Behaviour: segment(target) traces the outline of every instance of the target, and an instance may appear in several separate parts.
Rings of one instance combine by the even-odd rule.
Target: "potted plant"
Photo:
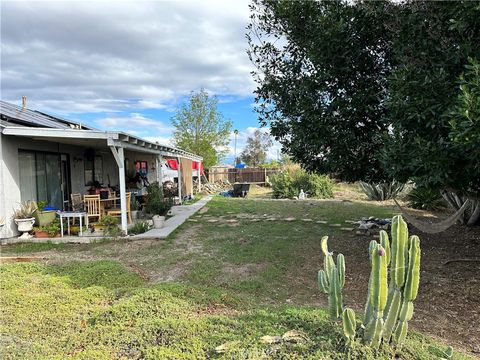
[[[39,227],[45,226],[51,223],[55,220],[56,214],[55,210],[53,209],[48,209],[47,207],[48,203],[45,201],[40,201],[38,202],[37,203],[37,209],[34,214],[35,220],[36,225]]]
[[[33,224],[35,223],[35,219],[33,215],[37,209],[37,204],[33,201],[28,201],[21,203],[19,208],[14,211],[13,218],[17,226],[19,232],[24,232],[20,237],[22,239],[28,239],[32,237],[29,233],[33,228]]]
[[[138,214],[141,207],[140,203],[138,201],[134,201],[131,207],[131,214],[132,220],[134,220],[138,219]]]
[[[38,238],[51,238],[56,237],[60,235],[60,225],[58,220],[54,219],[50,224],[34,228],[35,237]]]
[[[106,236],[112,236],[116,237],[120,234],[120,230],[118,227],[118,219],[115,217],[111,215],[104,215],[100,220],[95,226],[95,230],[103,230],[103,234]]]
[[[163,195],[163,190],[158,183],[151,183],[147,188],[147,194],[145,200],[145,211],[150,214],[155,215],[152,217],[154,224],[154,228],[158,229],[163,227],[165,220],[165,216],[172,206],[173,204],[172,199],[165,199]]]

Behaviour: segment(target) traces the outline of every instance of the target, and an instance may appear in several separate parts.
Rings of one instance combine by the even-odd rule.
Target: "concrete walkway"
[[[214,197],[210,195],[205,197],[191,205],[181,205],[172,207],[171,212],[172,217],[166,220],[163,228],[159,229],[152,229],[144,233],[136,235],[129,237],[131,239],[164,239],[168,237],[172,232],[185,222],[188,218],[199,210],[204,206]]]

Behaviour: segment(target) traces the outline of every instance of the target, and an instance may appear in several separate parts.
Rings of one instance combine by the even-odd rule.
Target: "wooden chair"
[[[128,220],[130,224],[132,222],[131,215],[131,192],[127,192],[126,195],[126,205]],[[118,208],[108,210],[107,213],[108,215],[117,216],[121,216],[121,209],[120,207],[116,207]]]
[[[100,195],[84,195],[84,204],[87,215],[88,220],[90,220],[90,218],[98,218],[98,220],[100,220],[102,215],[101,213],[100,200]]]
[[[81,194],[71,194],[71,205],[72,211],[77,211],[75,212],[82,211],[83,211],[84,207],[84,202],[82,198]]]

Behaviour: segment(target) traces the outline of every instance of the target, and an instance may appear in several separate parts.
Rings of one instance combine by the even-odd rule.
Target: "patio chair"
[[[72,211],[79,212],[84,210],[84,202],[82,198],[81,194],[71,194],[71,205]]]
[[[87,215],[87,217],[90,223],[90,218],[98,218],[99,221],[102,215],[101,213],[100,200],[100,195],[84,195],[84,204]]]
[[[131,215],[131,192],[127,192],[126,195],[126,207],[127,211],[128,221],[130,223],[132,222]],[[107,211],[108,216],[109,215],[116,216],[121,216],[121,212],[120,203],[118,208],[117,206],[115,209],[111,209]]]

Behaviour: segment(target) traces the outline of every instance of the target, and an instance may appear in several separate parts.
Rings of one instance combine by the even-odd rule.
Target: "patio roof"
[[[129,150],[171,157],[180,157],[196,161],[202,161],[202,157],[174,147],[162,144],[151,142],[123,132],[112,132],[96,130],[66,129],[17,126],[6,126],[0,131],[5,135],[29,137],[33,139],[38,139],[64,143],[83,146],[100,146],[105,145],[119,147]]]

